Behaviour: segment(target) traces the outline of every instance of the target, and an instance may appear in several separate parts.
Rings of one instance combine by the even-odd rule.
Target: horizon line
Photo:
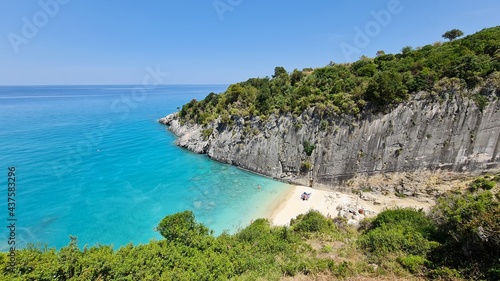
[[[11,85],[5,84],[0,84],[0,87],[45,87],[52,86],[56,87],[65,86],[143,86],[145,85],[139,84],[9,84]],[[152,87],[163,86],[185,86],[189,85],[194,86],[208,86],[212,85],[217,86],[231,85],[233,83],[174,83],[170,84],[166,84],[148,85],[148,88]]]

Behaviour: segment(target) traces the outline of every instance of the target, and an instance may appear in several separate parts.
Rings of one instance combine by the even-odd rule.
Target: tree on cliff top
[[[457,29],[452,29],[452,30],[445,32],[442,36],[443,38],[448,39],[451,41],[464,35],[464,34],[461,30]]]

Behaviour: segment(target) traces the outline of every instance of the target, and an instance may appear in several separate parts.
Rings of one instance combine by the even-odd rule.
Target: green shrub
[[[489,269],[488,270],[487,275],[489,276],[491,280],[500,280],[500,260],[499,260]]]
[[[326,120],[321,120],[320,125],[320,130],[324,131],[327,130],[327,129],[329,126],[330,125],[328,121]]]
[[[385,210],[375,217],[371,223],[371,228],[374,229],[382,227],[390,228],[394,226],[402,225],[411,229],[415,229],[416,231],[420,233],[426,238],[430,238],[434,235],[436,230],[436,226],[432,219],[426,216],[426,214],[421,210],[416,210],[412,208],[399,208],[397,209]]]
[[[475,191],[479,189],[487,190],[491,190],[492,189],[496,186],[496,183],[497,182],[488,180],[486,177],[480,177],[482,178],[478,178],[471,183],[470,188],[471,191]]]
[[[301,128],[302,130],[303,124],[301,121],[299,121],[295,123],[294,126],[296,131],[300,130]]]
[[[294,231],[303,233],[310,232],[322,232],[326,233],[331,231],[335,229],[335,226],[332,221],[324,216],[319,212],[315,210],[311,210],[301,218],[293,221],[292,227]]]
[[[498,183],[500,182],[500,174],[497,174],[493,176],[492,180]]]
[[[304,151],[306,154],[306,155],[311,156],[312,153],[315,148],[315,145],[314,145],[308,141],[304,141],[303,143],[303,147]]]
[[[456,280],[460,278],[461,276],[458,270],[449,268],[447,267],[440,267],[435,269],[434,269],[429,272],[428,276],[434,280]]]
[[[269,234],[271,229],[269,221],[265,219],[257,219],[252,223],[248,226],[240,231],[239,232],[237,236],[238,239],[251,243],[259,240],[260,239],[265,235]]]
[[[427,253],[438,245],[436,242],[428,240],[424,235],[414,228],[408,226],[403,224],[398,224],[389,227],[387,226],[379,227],[372,230],[361,236],[358,242],[361,247],[374,254],[377,258],[382,258],[388,254],[393,253],[401,253],[414,255],[425,256]]]
[[[442,245],[434,251],[432,258],[434,262],[445,266],[460,269],[469,274],[475,274],[479,271],[486,276],[488,276],[488,271],[498,263],[500,258],[500,204],[495,196],[489,190],[481,190],[473,192],[469,191],[463,194],[447,194],[439,199],[431,211],[431,216],[438,225],[438,238]]]
[[[334,269],[332,270],[335,276],[339,278],[344,278],[348,276],[350,271],[351,271],[350,265],[351,264],[345,261],[334,267]]]
[[[363,249],[373,254],[376,259],[381,260],[389,254],[404,255],[413,255],[425,258],[427,254],[439,244],[432,239],[436,231],[434,222],[430,219],[426,217],[425,213],[411,208],[400,208],[402,209],[386,210],[381,213],[369,223],[366,223],[365,228],[369,229],[358,239],[358,245]]]
[[[424,257],[415,255],[405,255],[407,256],[402,256],[397,259],[397,260],[401,265],[412,273],[416,274],[417,273],[421,273],[423,270],[427,261]]]
[[[307,160],[301,163],[301,167],[300,169],[303,174],[308,173],[312,167],[312,165],[311,161]]]
[[[377,106],[382,107],[390,106],[398,104],[408,99],[409,97],[407,88],[403,82],[403,77],[396,69],[388,71],[383,71],[378,73],[372,77],[369,84],[364,97],[366,100],[371,102]]]
[[[202,132],[202,137],[204,141],[208,140],[210,136],[211,136],[213,132],[213,128],[208,128],[210,129],[204,129]]]
[[[175,241],[189,244],[193,240],[198,236],[209,236],[209,229],[202,224],[196,222],[195,217],[192,211],[185,211],[171,215],[165,217],[156,228],[164,238],[170,241]]]
[[[473,94],[472,98],[478,108],[481,112],[486,108],[489,103],[489,99],[486,97],[482,95],[478,94],[474,95]]]

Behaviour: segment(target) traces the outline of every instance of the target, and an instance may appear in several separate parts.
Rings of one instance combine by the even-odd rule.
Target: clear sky
[[[275,66],[284,66],[289,72],[296,68],[325,66],[331,61],[340,63],[355,60],[362,55],[373,57],[379,49],[389,53],[397,53],[405,46],[417,47],[443,40],[441,36],[445,31],[455,28],[461,29],[467,35],[485,28],[500,25],[500,0],[449,0],[351,0],[347,1],[321,0],[93,0],[0,0],[0,85],[109,84],[140,84],[148,67],[170,73],[161,84],[227,84],[242,81],[252,77],[263,77],[272,75]]]

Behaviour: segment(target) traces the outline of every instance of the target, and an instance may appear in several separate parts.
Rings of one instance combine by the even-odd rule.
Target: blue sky
[[[469,35],[484,28],[500,25],[500,0],[473,1],[405,0],[340,1],[324,0],[308,1],[298,0],[115,0],[0,0],[0,85],[111,84],[140,84],[148,67],[170,73],[162,80],[162,84],[227,84],[242,81],[252,77],[271,76],[275,66],[282,66],[289,70],[325,66],[331,61],[340,63],[354,60],[364,55],[373,57],[378,50],[396,54],[405,46],[417,47],[443,40],[440,36],[446,31],[457,27]]]

